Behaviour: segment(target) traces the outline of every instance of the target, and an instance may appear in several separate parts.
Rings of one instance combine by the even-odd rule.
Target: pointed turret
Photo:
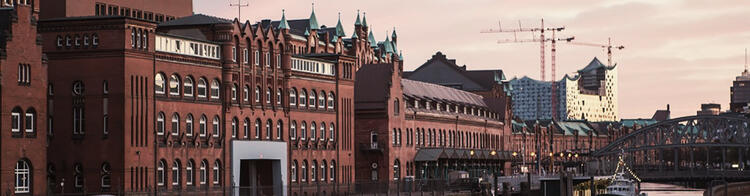
[[[358,39],[359,38],[356,32],[353,32],[352,39]]]
[[[384,42],[383,43],[384,50],[387,54],[394,53],[395,53],[394,48],[391,46],[393,46],[390,40],[389,36],[386,36],[386,38]]]
[[[332,40],[329,42],[334,43],[338,42],[338,38],[340,38],[336,35],[333,35]]]
[[[309,30],[307,29],[305,29],[304,35],[307,36],[311,35],[310,34]]]
[[[356,26],[358,25],[362,25],[360,18],[360,12],[361,11],[357,10],[357,17],[354,25]]]
[[[374,37],[372,30],[370,30],[370,32],[368,36],[369,39],[367,40],[370,42],[370,46],[373,47],[377,47],[377,43]]]
[[[346,32],[345,34],[344,29],[341,23],[341,13],[339,12],[338,22],[336,26],[336,36],[342,37],[346,36]]]
[[[362,26],[367,27],[369,27],[367,23],[366,16],[366,11],[363,16]]]
[[[320,28],[318,24],[316,16],[314,10],[314,4],[313,2],[312,12],[309,19],[309,28],[312,30],[319,30]]]
[[[394,26],[393,31],[391,36],[394,47],[395,47],[395,46],[397,42],[397,35],[395,27]]]
[[[289,25],[286,18],[285,17],[285,10],[282,10],[282,17],[278,27],[278,29],[289,29]]]
[[[401,50],[399,53],[399,60],[403,61],[403,55]]]

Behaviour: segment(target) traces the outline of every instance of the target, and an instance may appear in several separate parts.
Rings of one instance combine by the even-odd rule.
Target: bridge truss
[[[750,180],[750,129],[747,118],[732,116],[689,116],[664,121],[639,129],[618,139],[606,146],[592,153],[593,159],[589,168],[590,174],[607,174],[615,170],[620,155],[624,155],[624,160],[638,176],[646,181],[698,181],[719,178],[729,180]]]

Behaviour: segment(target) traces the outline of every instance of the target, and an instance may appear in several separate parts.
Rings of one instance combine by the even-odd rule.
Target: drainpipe
[[[153,144],[154,151],[153,168],[156,168],[157,168],[158,162],[158,136],[156,133],[156,123],[152,123],[153,129],[152,129],[154,145]],[[152,115],[155,119],[157,115],[156,102],[156,93],[152,93],[151,95],[152,101]],[[156,52],[152,53],[152,72],[151,76],[155,76],[156,74],[156,57],[155,53]],[[154,186],[154,191],[155,195],[158,195],[158,186]],[[154,183],[158,183],[158,176],[154,174]],[[147,81],[146,88],[147,89],[148,85],[149,86]],[[154,169],[153,173],[154,172],[158,171]],[[148,90],[145,91],[148,92]]]

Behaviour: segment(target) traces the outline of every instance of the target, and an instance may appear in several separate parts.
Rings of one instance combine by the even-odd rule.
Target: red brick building
[[[47,63],[42,51],[41,38],[37,32],[39,5],[33,1],[21,0],[0,1],[0,72],[4,76],[0,80],[0,100],[3,117],[0,126],[4,130],[0,136],[0,149],[2,153],[0,157],[0,168],[3,172],[0,176],[0,189],[4,195],[47,195],[47,159],[46,155],[47,145],[47,109],[46,105],[47,85]]]
[[[365,20],[357,17],[352,37],[347,36],[340,22],[331,28],[319,25],[313,10],[309,19],[287,20],[282,12],[281,21],[264,20],[255,24],[197,14],[171,20],[156,19],[139,14],[75,12],[70,1],[66,1],[66,14],[52,14],[40,24],[51,72],[50,86],[58,91],[50,96],[51,117],[54,121],[50,137],[49,159],[51,192],[72,193],[152,192],[182,194],[247,194],[254,192],[279,195],[285,193],[300,195],[341,191],[354,180],[354,84],[357,68],[364,64],[392,61],[396,56],[396,39],[376,43]],[[182,16],[192,9],[191,5],[166,8],[150,7],[148,3],[120,5],[101,1],[91,4],[89,10],[114,7],[142,10],[156,9],[166,16]],[[173,5],[191,4],[180,0]]]
[[[468,172],[475,177],[487,177],[483,175],[503,175],[510,171],[511,155],[507,148],[510,137],[510,129],[505,122],[509,122],[505,105],[497,103],[496,97],[485,97],[469,92],[436,84],[405,79],[403,71],[403,60],[390,63],[366,65],[359,70],[355,88],[356,136],[356,180],[360,183],[388,183],[407,178],[425,180],[447,180],[450,172],[459,171]],[[380,188],[362,191],[385,191]]]

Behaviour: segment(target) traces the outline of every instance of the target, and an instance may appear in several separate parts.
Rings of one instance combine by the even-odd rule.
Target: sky
[[[416,69],[439,51],[470,69],[502,69],[508,79],[526,76],[538,79],[540,75],[540,43],[498,43],[499,40],[514,39],[514,34],[484,34],[482,30],[498,28],[498,22],[505,30],[521,26],[525,28],[538,27],[543,17],[546,27],[566,27],[557,37],[575,37],[575,42],[606,44],[609,37],[614,45],[623,45],[626,49],[613,51],[613,61],[618,65],[619,89],[619,110],[621,118],[650,118],[656,109],[666,109],[667,104],[671,105],[672,117],[694,115],[702,103],[720,103],[723,111],[729,109],[729,89],[734,79],[744,70],[745,48],[750,47],[750,0],[559,0],[367,0],[321,0],[314,2],[317,19],[321,25],[335,26],[339,13],[347,34],[351,34],[358,10],[365,14],[377,40],[382,41],[395,28],[398,35],[398,48],[403,51],[406,71]],[[242,21],[248,20],[253,23],[266,19],[279,20],[284,9],[288,19],[309,19],[313,0],[241,0],[251,5],[242,9]],[[557,80],[583,67],[596,57],[606,64],[607,56],[603,48],[558,43],[556,56]],[[228,6],[238,0],[193,0],[195,12],[227,18],[237,18],[237,8]],[[517,33],[518,39],[531,39],[532,33]],[[547,78],[549,78],[550,52],[547,44]]]

